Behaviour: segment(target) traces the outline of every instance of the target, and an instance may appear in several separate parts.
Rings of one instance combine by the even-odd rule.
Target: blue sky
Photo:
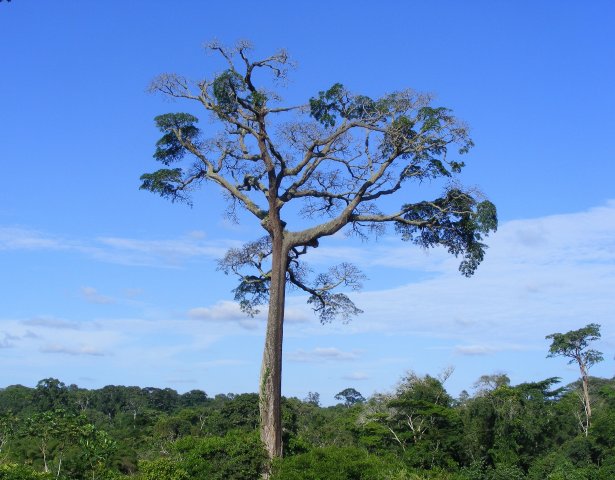
[[[592,370],[597,375],[613,377],[615,347],[615,114],[615,5],[609,1],[451,1],[365,2],[296,2],[86,1],[42,2],[15,0],[0,3],[0,158],[3,181],[0,200],[0,386],[18,383],[31,386],[49,376],[90,388],[113,384],[202,389],[209,393],[255,391],[262,349],[263,317],[245,319],[232,301],[233,279],[216,270],[216,261],[228,248],[262,235],[254,222],[229,223],[218,190],[206,188],[196,196],[194,208],[171,203],[139,189],[139,175],[157,168],[151,156],[159,134],[151,119],[159,114],[188,108],[145,93],[149,82],[160,72],[175,72],[199,79],[222,69],[222,63],[204,52],[202,44],[214,38],[228,44],[248,38],[261,56],[285,47],[297,63],[283,94],[289,102],[302,101],[339,81],[352,91],[375,96],[406,87],[436,93],[438,104],[445,105],[470,124],[476,146],[467,157],[462,182],[479,186],[498,207],[501,229],[489,239],[488,257],[471,280],[457,274],[457,261],[438,251],[424,252],[388,235],[366,244],[340,236],[327,240],[310,257],[315,269],[343,259],[359,264],[369,279],[354,300],[366,312],[348,324],[320,325],[300,297],[289,298],[285,344],[284,394],[301,397],[318,390],[324,403],[332,403],[334,394],[350,385],[366,395],[392,388],[407,369],[435,375],[452,365],[456,369],[446,385],[453,394],[468,389],[481,374],[506,372],[514,383],[556,376],[572,382],[577,372],[562,359],[546,359],[548,333],[579,328],[592,321],[602,325],[604,362]]]

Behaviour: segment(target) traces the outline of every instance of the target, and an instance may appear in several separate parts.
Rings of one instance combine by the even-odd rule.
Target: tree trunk
[[[288,263],[288,251],[284,244],[282,235],[273,235],[272,242],[272,265],[270,289],[269,307],[264,350],[260,376],[259,401],[261,438],[270,459],[282,456],[281,394],[282,358],[282,347],[287,261]]]
[[[583,363],[580,363],[580,367],[582,380],[582,389],[583,403],[585,418],[585,422],[583,426],[585,436],[588,436],[592,412],[591,411],[591,407],[589,391],[589,381],[587,369]]]

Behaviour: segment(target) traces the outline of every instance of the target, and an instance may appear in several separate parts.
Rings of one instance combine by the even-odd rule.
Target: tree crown
[[[242,308],[251,315],[268,299],[271,276],[272,239],[279,238],[287,261],[287,283],[307,293],[311,304],[323,322],[339,316],[344,319],[361,312],[344,293],[332,292],[337,288],[360,289],[362,276],[355,266],[344,263],[333,267],[327,272],[314,275],[300,257],[319,245],[319,240],[343,230],[363,237],[382,234],[386,225],[392,225],[401,238],[426,248],[442,246],[455,256],[461,255],[460,273],[470,277],[484,257],[486,247],[483,238],[498,227],[495,206],[475,191],[466,190],[449,180],[465,166],[459,157],[473,146],[467,127],[446,108],[432,105],[432,97],[408,89],[375,98],[352,93],[340,83],[320,92],[303,105],[282,106],[279,94],[257,83],[257,72],[270,72],[274,82],[284,79],[291,64],[285,50],[260,60],[250,60],[250,45],[244,42],[232,50],[213,42],[208,47],[222,56],[227,68],[211,78],[194,82],[175,74],[162,74],[151,84],[151,91],[197,103],[214,117],[220,131],[207,136],[196,126],[198,119],[190,113],[167,113],[154,119],[162,134],[153,157],[168,167],[143,175],[141,188],[174,200],[190,201],[190,192],[205,180],[220,186],[229,202],[228,213],[233,216],[237,206],[256,216],[267,235],[238,249],[231,249],[219,264],[224,272],[238,275],[240,282],[234,293]],[[414,195],[408,195],[398,208],[384,211],[386,197],[394,198],[424,181],[445,180],[443,195],[430,201],[410,201]]]
[[[551,339],[552,343],[549,349],[548,357],[564,356],[570,358],[568,363],[571,364],[576,362],[588,368],[604,359],[602,353],[596,350],[587,348],[590,343],[601,338],[600,325],[591,323],[577,330],[573,330],[566,333],[553,333],[544,338]]]

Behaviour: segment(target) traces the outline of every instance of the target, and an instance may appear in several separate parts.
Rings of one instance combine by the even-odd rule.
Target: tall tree
[[[154,118],[162,134],[153,157],[168,167],[189,157],[192,162],[142,175],[142,188],[175,200],[190,201],[190,191],[205,181],[219,185],[228,200],[230,216],[238,206],[254,215],[264,230],[264,237],[237,249],[231,249],[219,264],[222,270],[240,277],[234,296],[246,313],[255,315],[260,305],[269,305],[259,390],[262,439],[271,458],[282,454],[282,434],[280,409],[283,329],[286,286],[292,286],[310,295],[308,302],[324,323],[338,317],[346,319],[361,312],[346,295],[335,288],[359,289],[362,276],[355,266],[345,263],[332,267],[330,271],[313,276],[301,259],[309,250],[318,247],[320,239],[344,230],[362,237],[381,234],[389,223],[402,239],[426,248],[441,245],[454,255],[463,255],[459,271],[466,276],[472,275],[485,254],[484,236],[497,228],[496,207],[475,191],[465,190],[450,179],[465,166],[456,153],[465,154],[473,145],[466,128],[447,108],[432,106],[432,97],[407,90],[392,93],[377,99],[353,94],[339,83],[319,93],[305,104],[285,106],[273,88],[285,77],[291,62],[285,50],[260,60],[251,60],[249,44],[240,43],[232,49],[213,42],[208,49],[221,54],[227,69],[209,79],[193,82],[177,74],[163,74],[153,81],[150,91],[195,102],[212,115],[220,129],[212,127],[207,138],[196,125],[199,119],[188,113],[170,113]],[[447,180],[442,196],[429,201],[418,201],[410,188],[437,179]],[[401,206],[391,210],[390,202],[384,203],[385,197],[396,197]],[[406,203],[397,194],[410,190]]]
[[[603,360],[603,354],[595,349],[588,348],[590,343],[601,338],[600,325],[594,323],[590,323],[585,327],[565,333],[554,333],[546,336],[546,339],[551,339],[552,343],[549,349],[548,357],[564,356],[570,359],[568,363],[571,364],[575,363],[579,366],[581,378],[583,414],[580,424],[583,431],[587,437],[592,414],[589,387],[589,370],[591,366]]]
[[[352,388],[347,388],[336,394],[334,398],[337,400],[344,400],[345,407],[350,407],[355,404],[364,402],[365,398],[356,389]]]

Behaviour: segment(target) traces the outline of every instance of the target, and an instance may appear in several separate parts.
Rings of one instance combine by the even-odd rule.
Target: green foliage
[[[247,88],[246,84],[242,76],[233,70],[226,70],[215,78],[213,82],[213,95],[217,101],[217,105],[219,112],[225,115],[231,114],[236,112],[238,108],[239,98],[239,94],[245,92]]]
[[[232,402],[226,403],[221,410],[221,414],[226,421],[228,430],[241,429],[251,431],[257,428],[259,423],[258,394],[241,394],[234,397]]]
[[[197,480],[252,480],[259,477],[265,465],[266,455],[257,433],[245,433],[234,430],[223,437],[208,437],[202,438],[186,437],[175,442],[172,448],[179,458],[179,463],[189,475],[189,478]]]
[[[294,398],[282,399],[285,458],[275,464],[273,480],[335,478],[387,480],[612,480],[615,476],[615,379],[594,379],[594,420],[587,436],[579,435],[575,415],[578,400],[574,389],[559,389],[556,377],[512,386],[507,376],[482,376],[475,394],[457,402],[448,394],[439,378],[411,373],[403,377],[394,393],[376,396],[349,406],[320,407],[314,395],[304,401]],[[59,467],[59,480],[118,480],[257,479],[265,466],[266,458],[257,433],[258,403],[256,394],[225,394],[210,398],[200,390],[181,395],[170,389],[110,386],[90,391],[46,379],[35,388],[12,386],[0,390],[0,480],[55,479]],[[6,407],[17,406],[13,399],[23,398],[27,406],[16,414]],[[67,405],[63,409],[38,410],[39,406],[54,404]],[[43,450],[51,474],[44,474]]]
[[[54,378],[49,378],[38,381],[33,398],[36,403],[39,410],[48,410],[63,409],[68,406],[68,395],[69,391],[65,384],[59,380]]]
[[[87,469],[94,476],[97,474],[102,474],[109,466],[110,459],[117,450],[117,443],[110,437],[108,433],[91,424],[80,425],[77,431],[78,439],[78,445],[80,453],[80,457]]]
[[[138,480],[188,480],[191,478],[187,472],[181,467],[179,463],[172,460],[169,458],[164,457],[149,461],[143,461],[139,463],[139,471]]]
[[[311,116],[325,126],[332,127],[336,124],[336,113],[340,114],[344,111],[344,107],[348,100],[348,93],[340,83],[336,83],[331,88],[326,91],[320,91],[317,99],[312,97],[309,101]]]
[[[327,128],[333,128],[336,124],[338,115],[345,120],[353,120],[358,121],[383,117],[388,113],[388,108],[390,105],[390,97],[377,101],[363,95],[352,95],[341,83],[336,83],[332,87],[325,91],[320,91],[317,98],[310,98],[309,102],[310,110],[310,116]]]
[[[50,473],[37,472],[30,467],[24,465],[12,464],[0,464],[0,480],[51,480],[55,477]]]
[[[337,400],[344,400],[345,406],[349,407],[358,403],[363,403],[366,399],[356,389],[352,388],[347,388],[336,394],[334,398]]]
[[[193,142],[199,134],[199,129],[193,125],[198,122],[198,118],[186,113],[170,113],[155,117],[155,122],[158,127],[164,134],[162,138],[157,141],[156,146],[156,150],[153,157],[167,166],[182,159],[187,152],[185,147],[181,142]]]
[[[317,448],[306,453],[284,458],[275,463],[271,480],[373,480],[383,478],[384,473],[399,467],[399,463],[393,459],[371,455],[365,450],[354,447],[331,447]]]
[[[199,134],[199,130],[194,124],[198,122],[198,118],[186,113],[169,113],[155,117],[155,122],[160,131],[165,134],[157,141],[154,158],[167,166],[182,159],[188,151],[186,145],[193,143]],[[140,178],[142,182],[141,188],[158,194],[163,197],[169,198],[173,201],[180,200],[187,200],[186,195],[181,193],[177,188],[185,185],[183,178],[183,171],[180,167],[171,169],[160,169],[152,173],[143,174]]]
[[[577,466],[562,454],[559,452],[553,452],[534,463],[530,468],[527,477],[528,480],[595,480],[598,469],[594,466]]]
[[[186,201],[188,198],[177,189],[182,183],[182,168],[175,168],[173,169],[160,169],[155,172],[143,174],[140,178],[142,182],[140,189],[147,190],[158,194],[162,197],[166,197],[174,201],[181,200]]]
[[[398,222],[395,229],[402,234],[403,240],[412,242],[425,248],[441,245],[456,256],[463,254],[463,260],[458,268],[464,276],[471,276],[482,261],[487,247],[482,241],[484,236],[497,229],[497,218],[495,206],[489,201],[478,202],[473,196],[456,188],[450,188],[444,196],[431,202],[422,202],[404,206],[404,219],[417,224],[410,224]]]
[[[564,356],[569,358],[569,364],[578,363],[584,365],[588,368],[604,359],[602,353],[593,349],[587,349],[590,343],[601,338],[600,329],[600,324],[591,323],[581,329],[570,331],[566,333],[553,333],[544,338],[552,340],[548,357]]]
[[[592,426],[590,432],[591,438],[595,440],[595,446],[598,450],[597,454],[601,463],[605,461],[609,458],[615,459],[615,385],[606,385],[601,388],[597,396],[593,418]]]
[[[34,407],[34,400],[35,390],[19,385],[12,385],[0,390],[0,413],[11,412],[16,414]]]

